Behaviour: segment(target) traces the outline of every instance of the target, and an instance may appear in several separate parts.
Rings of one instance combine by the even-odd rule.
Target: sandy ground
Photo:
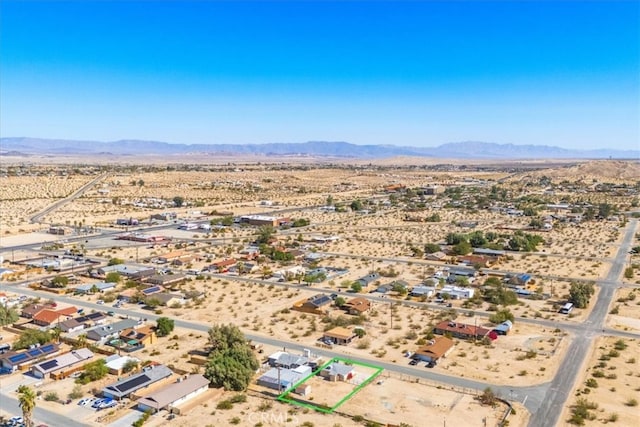
[[[640,331],[640,289],[636,288],[621,288],[616,291],[611,311],[617,311],[617,314],[610,314],[607,318],[607,326],[620,330],[636,332]]]
[[[573,394],[570,398],[560,419],[563,425],[570,425],[567,420],[571,417],[570,407],[575,404],[578,398],[583,398],[597,404],[597,409],[590,411],[596,417],[591,421],[586,421],[586,425],[600,425],[610,423],[617,425],[630,426],[637,424],[638,418],[638,408],[631,403],[632,398],[638,400],[640,388],[640,375],[638,371],[638,360],[640,360],[640,340],[622,339],[627,348],[616,351],[619,355],[615,356],[612,352],[620,338],[612,337],[602,337],[596,339],[591,348],[590,357],[586,363],[586,369],[581,377],[577,379]],[[591,387],[586,386],[589,379]],[[612,416],[616,417],[614,422]]]

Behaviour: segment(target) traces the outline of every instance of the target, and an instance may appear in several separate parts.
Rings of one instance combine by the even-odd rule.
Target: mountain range
[[[443,144],[436,147],[421,147],[386,145],[359,145],[343,142],[312,141],[301,143],[225,144],[178,144],[156,141],[132,140],[122,140],[109,142],[15,137],[0,138],[0,154],[23,155],[94,155],[101,154],[124,155],[143,155],[212,154],[230,154],[245,155],[249,154],[287,156],[312,156],[357,158],[361,159],[406,156],[470,159],[542,159],[546,158],[563,159],[587,159],[616,158],[635,159],[640,158],[640,150],[621,150],[611,149],[579,150],[543,145],[520,145],[470,141]]]

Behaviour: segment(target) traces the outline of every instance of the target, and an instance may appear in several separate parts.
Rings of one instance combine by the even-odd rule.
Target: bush
[[[52,391],[45,394],[44,399],[46,401],[57,401],[59,400],[59,396],[58,395],[55,391]]]
[[[229,410],[233,408],[233,403],[229,400],[222,400],[224,401],[220,401],[216,406],[216,409],[227,410]]]
[[[630,399],[626,401],[628,402],[625,402],[625,405],[630,407],[634,407],[638,405],[638,403],[637,399],[633,398]]]

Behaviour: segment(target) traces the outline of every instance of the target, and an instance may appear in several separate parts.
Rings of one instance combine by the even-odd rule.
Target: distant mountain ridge
[[[89,155],[103,153],[110,153],[114,155],[143,155],[147,154],[166,155],[207,153],[278,155],[296,155],[355,158],[384,158],[398,156],[411,156],[441,158],[478,159],[530,159],[553,158],[598,159],[603,158],[640,158],[640,150],[618,150],[612,149],[576,150],[544,145],[518,145],[471,141],[448,143],[435,147],[420,147],[385,145],[359,145],[343,142],[312,141],[301,143],[228,144],[176,144],[158,141],[122,140],[109,142],[15,137],[0,138],[0,153],[6,153],[11,151],[27,154],[70,155]]]

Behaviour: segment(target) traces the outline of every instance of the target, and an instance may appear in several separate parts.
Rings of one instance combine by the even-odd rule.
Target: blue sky
[[[544,1],[364,2],[326,2],[94,1],[46,2],[1,0],[0,7],[0,135],[99,140],[142,139],[186,143],[251,143],[326,140],[368,144],[435,146],[442,143],[471,140],[502,143],[555,145],[571,148],[640,148],[640,3],[635,1]]]

